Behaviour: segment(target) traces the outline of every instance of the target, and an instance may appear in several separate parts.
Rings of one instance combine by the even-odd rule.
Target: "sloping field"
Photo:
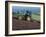
[[[12,25],[12,30],[27,30],[36,29],[40,29],[40,23],[39,23],[35,21],[36,22],[29,21],[17,20],[14,18],[12,20],[13,24],[12,22],[13,27]]]
[[[34,14],[32,14],[31,18],[32,16],[32,20],[35,20],[40,21],[40,15]]]

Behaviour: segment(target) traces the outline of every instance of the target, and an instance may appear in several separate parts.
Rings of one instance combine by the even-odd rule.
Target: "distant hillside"
[[[30,11],[35,14],[40,14],[40,7],[22,7],[18,6],[14,6],[13,5],[12,10],[15,14],[16,11],[17,14],[18,11],[23,14],[25,14],[27,9],[29,11]]]

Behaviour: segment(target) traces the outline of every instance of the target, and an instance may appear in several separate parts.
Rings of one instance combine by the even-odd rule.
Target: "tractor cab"
[[[30,21],[31,19],[31,13],[33,12],[29,11],[26,11],[25,17],[25,21],[26,20]]]

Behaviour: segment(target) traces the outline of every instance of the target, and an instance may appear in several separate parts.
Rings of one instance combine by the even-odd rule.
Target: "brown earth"
[[[30,21],[18,20],[14,18],[12,20],[12,30],[27,30],[36,29],[40,29],[40,23],[35,21],[35,22]]]

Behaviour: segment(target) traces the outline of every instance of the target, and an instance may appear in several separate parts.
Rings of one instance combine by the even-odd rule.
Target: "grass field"
[[[32,14],[32,19],[35,20],[40,21],[40,15],[34,14]]]
[[[15,14],[15,13],[12,15],[17,17],[18,16],[23,16],[20,14]]]

